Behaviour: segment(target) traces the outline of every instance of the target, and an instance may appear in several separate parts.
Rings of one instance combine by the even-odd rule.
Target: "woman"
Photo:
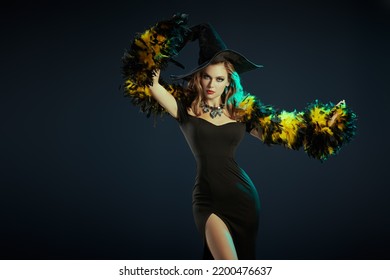
[[[141,106],[142,111],[149,114],[168,113],[178,120],[181,129],[197,161],[197,174],[193,194],[193,212],[196,225],[204,241],[204,259],[255,259],[255,243],[258,227],[260,202],[257,191],[249,177],[237,164],[234,159],[235,150],[242,139],[246,131],[268,144],[279,144],[292,149],[304,148],[308,155],[324,161],[329,155],[336,154],[342,145],[350,140],[355,130],[354,122],[356,115],[341,101],[336,106],[316,102],[307,107],[306,112],[278,112],[270,106],[263,105],[255,96],[245,93],[240,82],[239,74],[262,67],[251,62],[238,52],[228,49],[216,32],[209,24],[201,24],[188,29],[186,25],[187,19],[186,15],[175,15],[172,19],[160,22],[134,39],[130,49],[123,58],[123,72],[125,79],[125,92],[132,100],[134,104]],[[166,84],[160,77],[160,69],[164,68],[169,61],[176,63],[172,59],[188,41],[199,40],[199,66],[187,74],[174,77],[188,82],[186,87]]]

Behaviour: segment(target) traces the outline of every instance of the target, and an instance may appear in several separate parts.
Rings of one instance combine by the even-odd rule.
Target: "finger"
[[[343,104],[345,105],[345,100],[341,100],[336,106],[339,106]]]

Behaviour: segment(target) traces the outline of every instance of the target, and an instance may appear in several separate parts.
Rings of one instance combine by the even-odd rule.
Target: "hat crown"
[[[210,60],[219,52],[227,49],[226,43],[224,43],[219,35],[212,25],[208,23],[204,23],[191,28],[195,36],[198,40],[199,46],[199,53],[198,64],[200,65]]]
[[[228,61],[233,64],[235,71],[239,74],[262,67],[262,65],[258,65],[250,61],[243,55],[235,51],[228,48],[211,24],[207,23],[204,23],[191,27],[191,34],[188,39],[190,41],[198,40],[199,48],[198,67],[186,74],[175,76],[177,75],[171,75],[172,79],[183,79],[190,80],[192,75],[208,66],[210,63],[220,61]]]

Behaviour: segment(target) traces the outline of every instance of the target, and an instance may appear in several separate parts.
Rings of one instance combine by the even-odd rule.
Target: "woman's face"
[[[204,96],[206,100],[213,100],[218,101],[223,93],[225,89],[229,84],[228,77],[228,73],[223,62],[220,63],[209,65],[203,71],[200,78]]]

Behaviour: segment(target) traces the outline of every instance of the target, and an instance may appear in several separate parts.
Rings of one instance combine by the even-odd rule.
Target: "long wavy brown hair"
[[[223,63],[227,71],[228,75],[229,86],[221,96],[223,104],[224,104],[230,118],[240,121],[243,113],[241,109],[236,106],[235,102],[231,102],[234,100],[233,95],[238,91],[242,91],[242,87],[240,81],[240,79],[232,63],[226,60],[220,60],[216,61],[213,61],[209,64],[213,65],[216,64]],[[201,115],[201,111],[200,104],[204,100],[203,91],[201,84],[201,79],[203,74],[203,70],[199,70],[199,71],[195,73],[189,81],[187,87],[187,96],[192,97],[191,100],[193,100],[189,106],[197,117]]]

